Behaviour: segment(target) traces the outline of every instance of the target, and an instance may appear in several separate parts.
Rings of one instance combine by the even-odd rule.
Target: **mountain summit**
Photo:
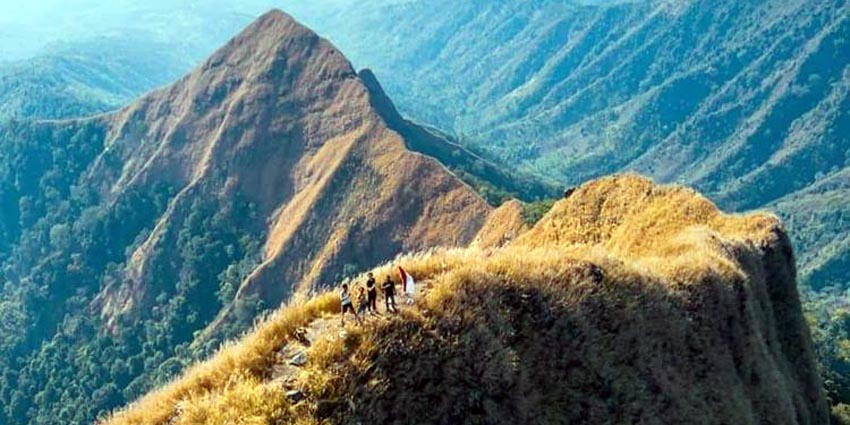
[[[153,229],[131,256],[127,269],[128,282],[105,292],[103,306],[107,315],[131,309],[144,295],[158,256],[153,253],[176,241],[178,226],[198,199],[213,200],[223,206],[236,198],[255,206],[256,224],[265,227],[261,261],[240,287],[238,296],[253,292],[274,306],[299,287],[307,291],[342,272],[346,263],[366,267],[404,251],[469,243],[490,209],[484,201],[434,160],[406,151],[403,139],[389,129],[370,104],[369,92],[344,56],[328,43],[281,11],[268,12],[211,57],[200,68],[171,87],[155,92],[110,118],[108,153],[118,160],[119,168],[98,160],[92,171],[106,194],[120,194],[135,186],[164,182],[175,189],[175,195]]]
[[[535,226],[528,221],[544,211],[511,201],[496,209],[434,157],[469,167],[502,186],[512,184],[507,174],[444,136],[400,117],[371,71],[359,72],[329,43],[278,10],[262,16],[187,76],[113,113],[72,120],[11,123],[0,128],[0,266],[4,282],[0,304],[0,423],[89,423],[101,419],[114,424],[339,423],[638,423],[825,424],[826,405],[796,287],[793,254],[780,221],[767,215],[728,216],[690,189],[657,185],[633,174],[592,181],[565,195]],[[398,281],[398,265],[415,277],[419,293],[397,313],[340,329],[338,296],[329,286],[363,281],[363,271]],[[238,344],[221,345],[246,331],[258,317],[267,317]],[[108,418],[107,411],[138,401]]]

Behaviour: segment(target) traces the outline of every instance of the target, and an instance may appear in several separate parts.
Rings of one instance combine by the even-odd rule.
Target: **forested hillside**
[[[699,188],[722,206],[739,211],[790,204],[785,201],[833,187],[850,166],[850,10],[850,1],[825,2],[772,0],[715,2],[665,1],[614,2],[601,6],[554,0],[467,2],[439,0],[387,5],[377,1],[351,11],[331,13],[314,21],[318,30],[336,42],[358,64],[371,67],[403,114],[455,133],[464,144],[486,151],[506,163],[569,185],[615,171],[634,170],[663,181],[683,182]],[[832,221],[812,235],[807,227],[796,227],[820,217],[841,215],[839,203],[817,200],[792,208],[780,207],[801,254],[803,283],[817,287],[848,271],[844,240],[850,229],[844,220]],[[831,197],[848,195],[844,188],[834,188]]]
[[[13,118],[20,119],[32,118],[45,119],[71,118],[86,116],[113,110],[125,105],[143,93],[176,80],[185,70],[194,65],[189,60],[172,52],[169,45],[155,43],[142,39],[125,36],[121,38],[103,38],[77,43],[56,45],[46,52],[34,58],[0,65],[0,122]]]

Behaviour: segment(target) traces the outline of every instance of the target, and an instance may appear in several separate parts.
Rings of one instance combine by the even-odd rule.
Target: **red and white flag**
[[[402,284],[403,291],[407,294],[411,296],[415,293],[414,284],[414,280],[412,276],[406,272],[403,268],[399,266],[399,271]]]

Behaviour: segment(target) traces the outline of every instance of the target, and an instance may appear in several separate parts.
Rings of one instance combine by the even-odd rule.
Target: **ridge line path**
[[[275,361],[272,366],[269,381],[273,384],[278,384],[285,391],[299,391],[295,384],[295,378],[309,361],[310,357],[310,352],[314,344],[322,338],[336,339],[345,337],[346,330],[341,326],[339,313],[326,313],[310,322],[309,324],[298,329],[294,338],[287,342],[275,355]],[[346,321],[346,329],[352,326],[366,328],[373,322],[381,320],[389,320],[401,314],[402,311],[415,308],[416,304],[407,304],[407,296],[397,297],[397,313],[380,312],[382,306],[379,306],[380,316],[375,316],[367,313],[362,316],[363,324],[359,324],[355,318],[347,314]],[[414,298],[421,300],[427,286],[421,283]]]

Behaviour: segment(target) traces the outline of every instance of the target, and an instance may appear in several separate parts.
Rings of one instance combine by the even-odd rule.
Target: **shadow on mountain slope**
[[[388,319],[315,337],[307,353],[309,360],[295,377],[284,384],[271,378],[281,348],[314,319],[337,311],[336,294],[328,293],[281,308],[246,338],[188,371],[184,377],[146,397],[105,422],[110,424],[221,423],[236,419],[272,423],[554,423],[651,423],[826,424],[827,411],[796,289],[793,255],[779,220],[767,215],[730,216],[722,214],[709,201],[688,189],[657,185],[636,176],[617,176],[582,185],[569,199],[560,201],[544,219],[504,248],[439,250],[404,256],[373,271],[379,276],[392,273],[399,264],[417,277],[423,290],[416,306]],[[293,389],[302,399],[292,402],[282,394]]]

